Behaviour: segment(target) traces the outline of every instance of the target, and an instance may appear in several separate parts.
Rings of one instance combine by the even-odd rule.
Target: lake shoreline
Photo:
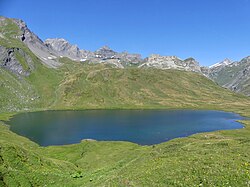
[[[158,109],[154,110],[80,110],[48,111],[21,113],[14,116],[7,124],[10,124],[10,130],[23,136],[35,138],[38,132],[47,139],[42,140],[48,143],[43,143],[35,139],[32,140],[42,146],[72,144],[78,143],[83,139],[93,139],[99,141],[126,141],[136,143],[140,145],[152,145],[157,144],[181,137],[186,137],[193,134],[223,130],[239,129],[245,127],[238,121],[245,119],[237,113],[212,110],[171,110]],[[31,134],[25,134],[33,130],[37,131],[35,137]],[[51,132],[53,134],[57,134],[56,139],[55,136],[50,137]],[[61,137],[60,130],[64,133]],[[66,141],[65,137],[69,138],[69,141]],[[49,143],[50,139],[54,142]]]

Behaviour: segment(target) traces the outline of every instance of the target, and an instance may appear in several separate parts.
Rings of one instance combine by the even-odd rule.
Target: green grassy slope
[[[35,105],[35,101],[32,99],[37,97],[37,96],[34,90],[30,84],[26,81],[25,80],[21,80],[17,77],[6,70],[2,68],[0,68],[0,89],[1,87],[0,96],[0,111],[15,111],[27,109]]]
[[[208,108],[219,107],[221,102],[228,105],[239,105],[242,103],[249,102],[248,98],[234,93],[222,88],[210,80],[203,76],[196,73],[183,71],[171,70],[145,69],[132,68],[122,69],[117,69],[102,65],[86,65],[78,63],[74,63],[75,68],[72,68],[73,63],[66,59],[61,59],[64,63],[63,69],[69,69],[70,66],[71,70],[66,71],[66,75],[57,88],[56,92],[57,98],[53,107],[57,108],[61,108],[65,107],[70,108],[152,108]]]
[[[191,72],[172,70],[140,69],[136,68],[120,69],[113,68],[102,64],[94,65],[83,64],[71,61],[67,59],[61,59],[63,65],[58,69],[49,69],[38,63],[36,64],[36,68],[29,77],[18,78],[14,75],[1,67],[1,83],[7,85],[2,87],[1,96],[2,104],[1,111],[11,111],[20,110],[26,108],[31,110],[52,109],[78,109],[101,108],[194,108],[206,109],[215,108],[220,109],[220,104],[224,103],[222,108],[226,105],[230,106],[235,105],[235,106],[244,105],[249,102],[248,98],[234,93],[220,87],[212,81],[201,75]],[[15,99],[15,95],[12,94],[13,90],[21,96]]]
[[[204,186],[244,186],[248,183],[250,178],[249,169],[250,160],[248,156],[250,152],[248,148],[250,144],[248,135],[249,131],[249,127],[243,130],[218,132],[196,135],[186,138],[173,140],[169,142],[153,146],[139,147],[135,145],[128,146],[126,143],[114,143],[112,144],[104,142],[86,142],[76,145],[61,147],[51,147],[47,148],[48,154],[56,158],[65,159],[87,169],[83,169],[84,177],[82,181],[87,184],[101,186],[101,185],[128,186],[198,186],[202,184]],[[128,150],[124,152],[124,146]],[[84,153],[81,156],[79,150]],[[237,138],[234,137],[237,133]]]
[[[8,127],[1,122],[0,123],[0,130],[1,128],[0,137],[0,186],[41,186],[41,184],[47,184],[48,186],[56,183],[60,178],[60,183],[67,184],[67,178],[70,178],[70,176],[77,172],[77,168],[74,164],[64,161],[45,157],[38,152],[39,146],[25,138],[19,136],[9,131]]]
[[[250,102],[248,98],[234,93],[222,88],[210,80],[203,76],[196,73],[183,71],[171,70],[143,69],[134,68],[122,69],[117,69],[107,66],[101,64],[97,65],[91,65],[74,62],[67,59],[61,59],[63,66],[58,69],[51,72],[45,69],[43,72],[39,69],[28,78],[41,96],[41,103],[47,103],[47,108],[52,109],[73,109],[106,108],[195,108],[220,108],[220,103],[223,103],[223,107],[228,106],[236,106],[245,105]]]

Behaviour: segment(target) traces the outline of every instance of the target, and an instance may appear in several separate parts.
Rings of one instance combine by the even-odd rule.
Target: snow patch
[[[214,68],[222,66],[226,66],[232,64],[232,63],[229,59],[225,59],[224,61],[217,63],[213,65],[209,66],[209,68]]]
[[[218,67],[222,65],[221,63],[216,63],[216,64],[209,66],[209,68],[213,68]]]
[[[55,59],[55,57],[49,56],[50,57],[46,57],[51,60],[54,59]]]
[[[84,62],[88,59],[80,59],[81,62]]]

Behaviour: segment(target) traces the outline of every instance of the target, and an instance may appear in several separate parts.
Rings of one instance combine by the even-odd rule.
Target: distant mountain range
[[[238,62],[232,62],[228,59],[208,67],[201,67],[197,61],[193,58],[190,58],[183,60],[175,56],[164,56],[153,54],[146,58],[142,58],[140,54],[131,54],[127,52],[117,52],[111,49],[107,45],[93,52],[87,50],[79,49],[77,45],[73,45],[64,39],[48,39],[43,42],[37,35],[32,32],[22,20],[5,18],[6,17],[0,17],[0,25],[3,29],[10,21],[18,27],[18,36],[15,36],[27,46],[31,50],[33,54],[30,54],[17,45],[18,46],[11,46],[7,47],[9,41],[5,40],[12,34],[8,29],[8,34],[4,29],[0,33],[0,38],[5,45],[0,45],[0,66],[1,66],[20,76],[29,76],[34,68],[34,64],[32,61],[32,55],[34,55],[41,60],[42,63],[48,67],[55,69],[61,66],[60,58],[66,57],[74,61],[90,64],[101,64],[101,63],[110,65],[116,68],[126,68],[131,67],[146,68],[169,69],[173,69],[196,72],[202,74],[218,83],[220,85],[233,91],[242,93],[246,95],[250,95],[250,57],[247,57]]]

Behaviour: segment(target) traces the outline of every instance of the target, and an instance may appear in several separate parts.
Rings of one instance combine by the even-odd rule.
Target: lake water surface
[[[149,145],[164,142],[174,138],[188,136],[195,133],[219,130],[242,128],[244,126],[235,121],[243,118],[237,114],[218,111],[204,111],[182,110],[87,110],[83,111],[50,111],[30,113],[25,113],[14,116],[10,121],[10,129],[18,134],[26,137],[43,146],[54,145],[60,145],[78,143],[83,139],[89,139],[115,141],[128,141],[144,145]]]

